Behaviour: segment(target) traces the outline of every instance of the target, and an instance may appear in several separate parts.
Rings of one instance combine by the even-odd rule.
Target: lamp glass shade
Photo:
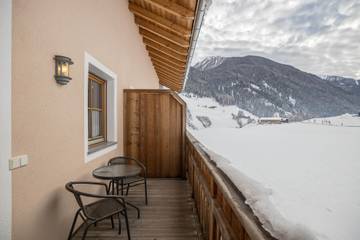
[[[60,76],[61,74],[61,64],[58,63],[60,62],[56,62],[56,76]]]
[[[69,76],[69,66],[67,62],[62,62],[61,65],[61,74],[59,75],[64,76],[70,77]]]
[[[71,79],[69,72],[69,66],[74,63],[72,61],[70,58],[63,56],[57,55],[54,57],[55,63],[55,79],[59,84],[64,85],[68,83]]]

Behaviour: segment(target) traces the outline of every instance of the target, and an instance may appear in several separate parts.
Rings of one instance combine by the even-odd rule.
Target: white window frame
[[[85,163],[87,163],[116,149],[117,149],[117,95],[117,75],[113,72],[107,67],[88,53],[85,51],[84,64],[84,155]],[[107,142],[115,142],[115,144],[106,147],[100,150],[90,153],[89,154],[88,137],[88,78],[89,72],[90,72],[105,80],[107,85]]]
[[[11,110],[12,106],[11,99],[12,96],[11,91],[11,83],[12,79],[11,70],[12,66],[11,61],[12,55],[11,51],[12,41],[12,36],[11,32],[12,26],[12,0],[5,0],[0,2],[0,79],[1,79],[0,96],[0,171],[0,239],[4,240],[8,240],[12,239],[12,175],[9,169],[9,160],[11,157],[11,144],[12,140],[11,127]]]

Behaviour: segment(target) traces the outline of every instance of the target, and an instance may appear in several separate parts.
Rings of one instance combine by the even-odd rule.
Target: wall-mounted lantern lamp
[[[56,55],[55,56],[54,58],[55,62],[55,73],[54,77],[58,84],[65,85],[72,79],[69,75],[69,66],[73,64],[72,60],[69,58],[64,56]]]

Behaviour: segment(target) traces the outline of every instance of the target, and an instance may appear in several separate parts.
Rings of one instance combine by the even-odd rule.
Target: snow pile
[[[277,125],[252,125],[243,129],[227,128],[210,128],[199,130],[193,130],[192,134],[210,150],[210,154],[219,167],[231,178],[247,199],[247,203],[252,209],[263,225],[272,235],[281,240],[296,239],[343,240],[360,239],[360,146],[360,127],[336,127],[318,124],[312,124],[311,120],[306,124],[301,122]],[[352,124],[356,121],[360,121],[358,117],[345,115],[329,119],[333,122],[340,119]]]
[[[316,239],[312,232],[302,225],[289,222],[281,214],[270,201],[270,198],[272,194],[272,190],[264,187],[258,182],[248,177],[241,172],[236,165],[205,147],[203,147],[210,157],[225,174],[233,181],[236,186],[242,193],[246,199],[246,204],[250,205],[254,213],[260,220],[264,228],[273,235],[276,239],[297,240],[302,240],[306,239],[309,240]]]

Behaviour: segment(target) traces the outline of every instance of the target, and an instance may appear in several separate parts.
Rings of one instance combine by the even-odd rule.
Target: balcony
[[[131,191],[128,200],[141,208],[141,216],[138,220],[135,213],[130,211],[130,223],[132,239],[195,239],[218,240],[222,239],[267,240],[273,239],[263,228],[251,210],[245,203],[245,199],[232,183],[230,179],[212,162],[198,141],[186,131],[184,125],[186,106],[176,94],[167,90],[125,90],[125,130],[125,152],[132,157],[138,157],[149,168],[149,206],[144,205],[142,188]],[[87,239],[127,239],[124,228],[121,237],[111,227],[110,221],[106,220],[97,226],[90,229]],[[148,129],[160,129],[155,132]],[[161,131],[160,125],[166,127]],[[172,148],[171,142],[176,143]],[[80,230],[77,236],[81,236]]]
[[[269,240],[274,239],[263,229],[251,210],[244,202],[244,198],[227,177],[209,161],[205,152],[201,149],[200,145],[192,136],[188,135],[186,141],[186,155],[188,167],[187,180],[176,178],[153,178],[149,180],[149,206],[144,205],[142,188],[132,191],[128,199],[132,203],[141,207],[141,218],[137,219],[135,211],[130,211],[129,219],[131,228],[132,239],[138,240],[149,239],[167,240],[180,239],[198,240],[203,239],[216,240],[220,239],[259,240]],[[110,220],[106,220],[97,226],[90,229],[86,239],[127,239],[125,226],[122,222],[122,233],[121,237],[111,227]],[[82,233],[81,228],[74,239],[81,239]]]

